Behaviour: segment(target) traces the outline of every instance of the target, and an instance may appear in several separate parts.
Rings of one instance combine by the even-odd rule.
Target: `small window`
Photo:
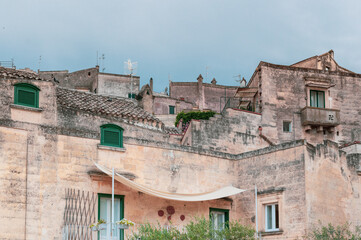
[[[136,99],[135,98],[136,94],[134,93],[128,93],[128,98]]]
[[[278,231],[279,229],[279,209],[278,204],[272,204],[270,205],[265,205],[265,231],[267,232],[274,231]]]
[[[116,125],[111,124],[108,124],[101,126],[101,145],[123,148],[123,129],[120,127]]]
[[[15,85],[14,86],[14,104],[20,105],[37,108],[39,107],[39,93],[40,89],[33,85],[25,83],[19,83]]]
[[[175,106],[169,106],[169,114],[175,114]]]
[[[310,106],[313,107],[321,108],[325,108],[325,93],[324,91],[310,90]]]
[[[226,227],[228,227],[229,217],[229,210],[223,209],[219,209],[211,208],[210,211],[210,218],[212,226],[213,229],[218,231],[223,229]]]
[[[292,125],[290,121],[283,121],[283,132],[291,132],[292,130],[292,126],[290,125]]]

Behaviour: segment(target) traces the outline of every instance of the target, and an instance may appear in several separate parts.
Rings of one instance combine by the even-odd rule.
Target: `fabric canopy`
[[[188,194],[174,193],[160,191],[148,188],[126,178],[118,173],[115,172],[114,179],[123,184],[135,190],[157,197],[171,200],[182,201],[202,201],[218,199],[238,194],[246,190],[239,189],[232,186],[227,186],[217,190],[209,192],[192,194]],[[112,177],[112,170],[104,166],[94,163],[99,170]]]

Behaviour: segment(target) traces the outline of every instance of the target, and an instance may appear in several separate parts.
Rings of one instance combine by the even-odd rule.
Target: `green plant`
[[[217,112],[210,111],[204,112],[198,111],[194,111],[186,113],[182,112],[178,113],[176,119],[175,125],[176,127],[181,119],[182,119],[184,125],[189,122],[193,119],[198,120],[209,120],[209,118],[214,116],[216,113]]]
[[[354,231],[351,230],[351,226],[348,222],[342,225],[335,226],[331,224],[324,226],[319,222],[319,226],[318,226],[311,230],[311,232],[304,238],[311,240],[361,240],[361,226],[356,226]]]
[[[253,240],[255,236],[255,230],[250,227],[242,225],[240,222],[236,221],[227,222],[222,230],[214,230],[212,225],[212,221],[204,217],[200,218],[195,218],[188,223],[184,228],[184,232],[181,232],[175,228],[171,226],[167,228],[163,228],[158,222],[158,226],[155,226],[148,223],[140,226],[137,233],[132,232],[134,234],[128,239],[135,240],[139,239],[146,240],[194,240],[231,240],[235,239],[240,240]]]
[[[101,224],[105,224],[107,222],[103,219],[99,219],[97,223],[94,223],[89,226],[91,228],[95,226],[97,227],[98,226]]]
[[[167,240],[173,240],[177,239],[181,240],[186,238],[182,238],[181,239],[182,235],[177,229],[171,227],[169,228],[163,228],[158,222],[158,226],[155,226],[149,223],[145,223],[147,224],[140,225],[138,229],[138,232],[136,233],[133,232],[132,236],[130,236],[129,240],[136,240],[140,239],[145,240],[160,240],[158,239]]]

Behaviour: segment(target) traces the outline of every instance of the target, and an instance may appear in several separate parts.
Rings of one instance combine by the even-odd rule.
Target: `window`
[[[325,93],[324,91],[310,90],[310,106],[313,107],[321,108],[325,108]]]
[[[114,147],[118,147],[122,148],[123,146],[123,129],[120,127],[116,125],[111,124],[101,125],[101,145],[109,146]]]
[[[283,132],[291,132],[292,130],[291,122],[289,121],[283,121]]]
[[[223,209],[210,208],[210,217],[213,229],[216,230],[221,230],[228,226],[229,218],[229,210]]]
[[[112,213],[111,204],[112,206],[111,195],[109,194],[98,194],[98,219],[102,219],[106,221],[108,227],[104,230],[100,230],[98,234],[98,239],[101,240],[106,240],[110,239],[115,240],[123,240],[124,238],[124,231],[123,229],[119,230],[114,230],[113,234],[114,234],[113,238],[110,238],[111,229]],[[114,221],[118,221],[124,218],[124,196],[116,195],[114,195]]]
[[[279,209],[278,204],[272,204],[270,205],[265,205],[265,230],[266,232],[273,231],[278,231],[279,229]]]
[[[40,89],[33,85],[25,83],[19,83],[15,85],[14,86],[14,104],[20,105],[37,108],[39,107],[39,93]]]
[[[136,99],[135,98],[136,94],[134,93],[128,93],[128,98]]]
[[[175,114],[175,106],[171,106],[170,104],[169,109],[169,114]]]

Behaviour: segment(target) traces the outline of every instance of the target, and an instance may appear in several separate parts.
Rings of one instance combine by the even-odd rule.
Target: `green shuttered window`
[[[120,127],[116,125],[111,124],[101,125],[101,145],[116,147],[118,147],[122,148],[123,146],[123,129]]]
[[[169,114],[175,114],[175,106],[173,106],[169,105]]]
[[[37,108],[39,107],[39,88],[33,85],[25,83],[19,83],[15,85],[14,86],[14,104],[20,105]]]

